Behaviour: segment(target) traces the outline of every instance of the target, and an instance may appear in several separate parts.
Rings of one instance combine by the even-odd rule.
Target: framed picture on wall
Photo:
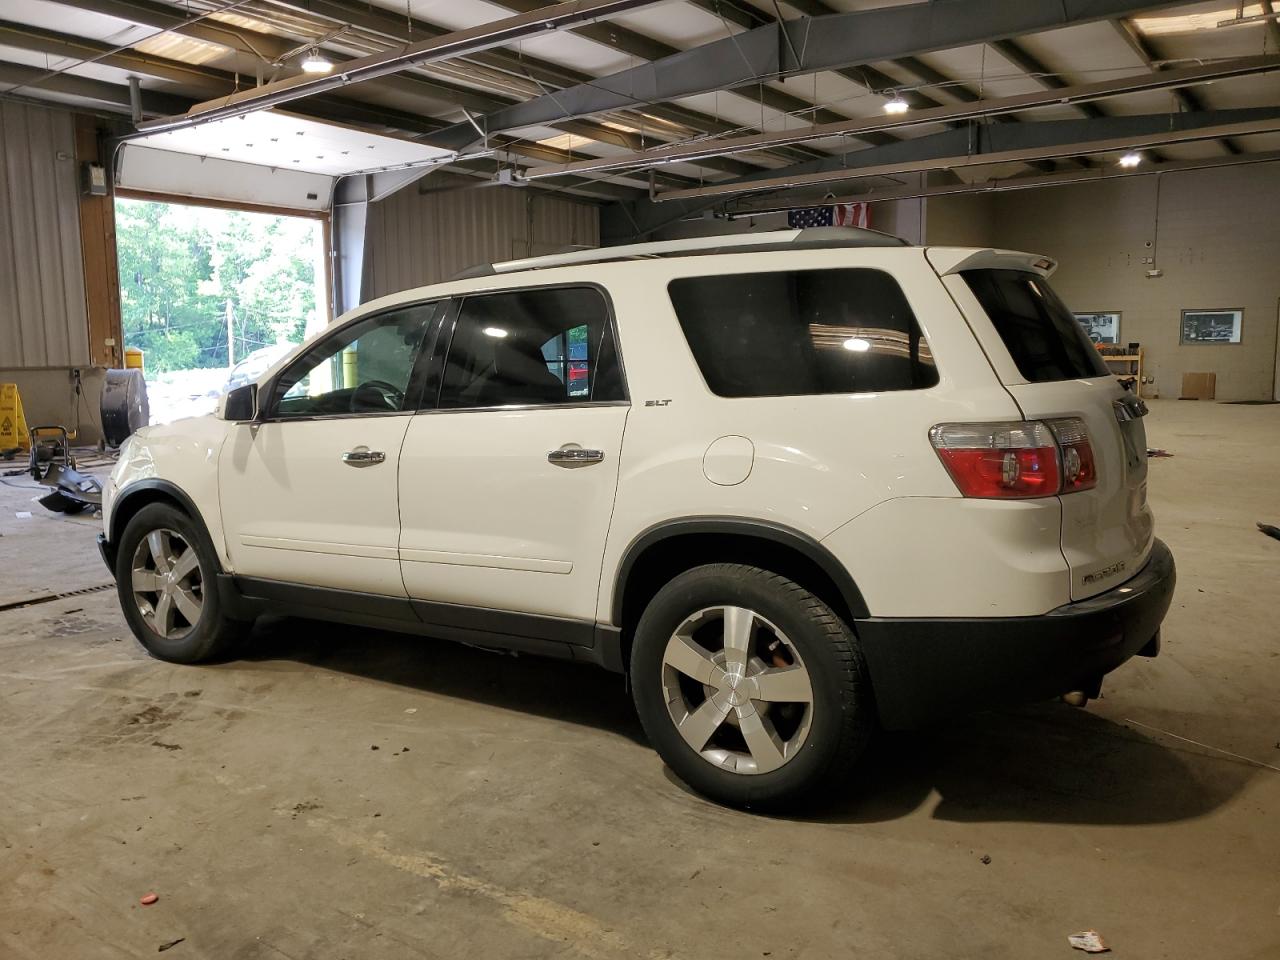
[[[1231,344],[1240,343],[1243,311],[1238,309],[1189,309],[1182,311],[1180,342],[1184,344]]]
[[[1094,312],[1092,313],[1074,313],[1075,317],[1092,343],[1116,344],[1120,342],[1120,324],[1121,314],[1117,312]]]

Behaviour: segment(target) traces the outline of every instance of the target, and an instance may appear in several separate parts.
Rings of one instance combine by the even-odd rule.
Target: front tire
[[[117,589],[124,616],[134,634],[148,652],[159,659],[188,665],[222,657],[246,630],[246,624],[226,616],[216,587],[217,559],[202,527],[186,513],[166,503],[152,503],[142,508],[126,525],[117,549],[116,572]]]
[[[816,596],[789,579],[759,568],[734,564],[710,564],[681,573],[656,593],[637,625],[631,660],[631,679],[637,711],[648,736],[662,758],[681,779],[711,800],[737,807],[781,809],[815,797],[824,789],[847,780],[873,729],[870,690],[858,643],[847,624]]]

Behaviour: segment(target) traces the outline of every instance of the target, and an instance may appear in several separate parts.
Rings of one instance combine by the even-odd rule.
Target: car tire
[[[223,658],[250,625],[227,616],[215,582],[219,567],[212,545],[202,525],[179,508],[165,503],[152,503],[142,508],[126,525],[118,544],[115,575],[121,607],[132,632],[149,653],[159,659],[175,663],[192,664]]]
[[[636,628],[629,669],[634,699],[644,729],[660,756],[680,779],[707,798],[730,806],[766,810],[794,809],[818,797],[829,798],[831,786],[847,782],[874,726],[871,692],[857,638],[848,626],[826,603],[792,580],[761,568],[735,564],[711,564],[685,571],[661,588],[649,603]],[[700,748],[696,744],[709,729],[710,737]]]

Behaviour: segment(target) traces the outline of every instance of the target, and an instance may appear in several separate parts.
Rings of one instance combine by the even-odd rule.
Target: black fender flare
[[[667,539],[692,534],[717,534],[746,537],[771,542],[797,551],[818,566],[838,589],[853,619],[865,619],[870,615],[863,596],[849,572],[826,547],[813,537],[784,525],[758,519],[724,516],[694,516],[663,521],[648,528],[635,537],[624,552],[617,570],[611,607],[611,620],[614,625],[621,626],[626,585],[637,560],[647,549]]]
[[[120,519],[122,512],[121,508],[143,493],[155,492],[175,501],[200,525],[212,545],[213,540],[209,532],[209,527],[202,513],[188,494],[172,482],[156,478],[146,478],[129,484],[119,492],[112,508],[111,527],[107,537],[109,543],[114,547],[123,531]]]

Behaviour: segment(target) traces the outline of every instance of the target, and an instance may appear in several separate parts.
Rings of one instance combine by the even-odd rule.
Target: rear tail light
[[[1084,422],[1075,417],[1049,421],[940,424],[930,431],[930,439],[942,462],[963,496],[973,498],[1020,499],[1052,496],[1090,488],[1096,485],[1096,465]]]
[[[1062,493],[1091,489],[1097,485],[1096,462],[1087,430],[1083,421],[1078,418],[1064,418],[1048,421],[1049,425],[1057,440],[1061,453]]]

